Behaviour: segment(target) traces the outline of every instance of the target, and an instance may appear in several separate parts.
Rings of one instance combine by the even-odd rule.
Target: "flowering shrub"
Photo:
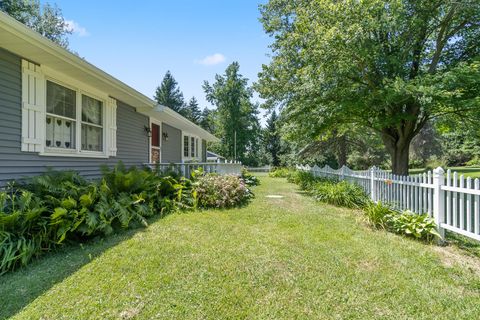
[[[225,175],[207,174],[197,178],[195,182],[194,191],[196,195],[197,206],[203,208],[229,208],[244,204],[253,197],[253,193],[248,188],[243,180],[239,177],[232,175]]]

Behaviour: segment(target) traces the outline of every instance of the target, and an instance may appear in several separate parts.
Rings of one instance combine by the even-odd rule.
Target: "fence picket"
[[[464,196],[462,193],[458,193],[459,201],[459,210],[460,228],[463,229],[464,229],[465,224],[464,207]],[[463,173],[460,177],[459,186],[459,188],[463,189],[464,187],[464,176]]]
[[[457,227],[458,226],[457,211],[457,193],[458,192],[454,191],[452,193],[452,208],[453,222],[453,226]],[[454,171],[453,178],[453,186],[454,188],[457,187],[458,176],[456,171],[455,173]]]
[[[446,215],[447,219],[446,220],[447,224],[451,225],[452,223],[451,203],[451,191],[445,191],[446,193]],[[451,171],[449,168],[447,171],[447,175],[446,186],[451,186]]]
[[[479,204],[480,197],[479,195],[475,195],[474,208],[474,233],[478,235],[480,235],[480,225],[479,217],[480,219]],[[474,189],[476,190],[480,190],[480,183],[478,178],[476,178],[474,182]]]
[[[472,196],[471,194],[467,194],[466,197],[467,197],[466,202],[466,230],[470,232],[471,232],[472,212],[471,214]],[[467,177],[466,184],[467,189],[472,189],[472,184],[471,177]]]

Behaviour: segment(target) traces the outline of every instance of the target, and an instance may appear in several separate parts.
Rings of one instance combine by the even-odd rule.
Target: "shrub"
[[[436,225],[433,219],[426,214],[417,214],[410,211],[404,211],[404,212],[391,215],[389,219],[389,226],[392,231],[396,233],[423,240],[427,241],[431,241],[440,236],[436,230]]]
[[[313,189],[315,184],[319,182],[326,182],[328,183],[334,180],[330,180],[323,178],[314,177],[311,173],[303,171],[294,171],[288,176],[287,180],[296,184],[303,190],[304,190],[308,191]]]
[[[288,178],[295,170],[293,169],[282,167],[278,168],[275,168],[271,171],[269,173],[269,177],[280,178]]]
[[[260,180],[255,176],[249,172],[246,168],[242,168],[242,178],[247,186],[257,186],[260,184]]]
[[[360,186],[343,181],[339,182],[325,181],[320,181],[315,183],[311,192],[315,198],[319,201],[338,206],[350,208],[363,208],[368,202],[368,198],[363,190]]]
[[[52,245],[53,230],[49,227],[49,216],[46,209],[41,201],[28,191],[20,192],[9,186],[5,192],[0,193],[0,275],[7,271],[26,264],[34,257],[39,255],[41,251],[50,248]]]
[[[376,203],[370,202],[365,206],[364,211],[367,221],[372,227],[380,229],[389,229],[389,222],[392,215],[396,213],[389,207],[385,205],[380,202]]]
[[[227,175],[207,174],[197,178],[194,184],[194,191],[196,195],[196,200],[198,207],[205,208],[228,208],[244,204],[254,196],[241,178],[233,175]]]

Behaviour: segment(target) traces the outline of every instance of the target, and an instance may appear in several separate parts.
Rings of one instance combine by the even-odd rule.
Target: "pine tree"
[[[199,122],[199,125],[204,129],[211,133],[215,133],[215,124],[214,120],[215,116],[215,111],[206,107],[205,107],[201,114]]]
[[[184,100],[183,93],[181,92],[177,82],[169,71],[167,71],[162,81],[161,85],[157,87],[154,98],[158,104],[168,107],[177,112],[183,115],[184,111]]]
[[[196,124],[199,124],[202,116],[202,112],[200,111],[198,102],[196,98],[192,97],[184,109],[184,116],[191,121]]]
[[[267,152],[271,159],[271,164],[274,166],[279,166],[280,164],[279,154],[281,149],[281,144],[280,135],[277,127],[278,117],[276,111],[274,110],[269,118],[268,117],[265,133],[265,143]]]

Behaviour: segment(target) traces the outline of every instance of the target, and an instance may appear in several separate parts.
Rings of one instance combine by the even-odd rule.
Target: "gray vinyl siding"
[[[162,140],[161,155],[161,163],[178,163],[182,162],[182,131],[165,123],[162,123],[162,132],[168,134],[168,141]]]
[[[206,140],[202,140],[202,147],[201,160],[202,162],[206,162],[207,160],[207,142]]]
[[[117,100],[117,156],[106,159],[47,156],[40,156],[36,153],[21,152],[21,58],[0,48],[0,186],[11,180],[40,174],[48,168],[59,170],[74,170],[88,178],[95,178],[100,176],[100,166],[105,164],[112,166],[122,160],[126,166],[140,166],[148,161],[148,139],[143,128],[149,125],[149,118],[136,112],[135,109]]]

